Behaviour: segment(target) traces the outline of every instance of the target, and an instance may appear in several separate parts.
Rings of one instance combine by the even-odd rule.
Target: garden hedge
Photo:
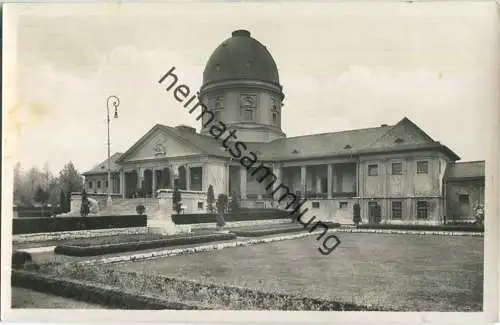
[[[54,251],[57,254],[72,256],[95,256],[108,254],[158,248],[182,245],[196,244],[235,239],[236,235],[232,233],[211,233],[213,234],[193,235],[179,236],[177,237],[153,240],[118,243],[103,245],[96,245],[92,246],[88,244],[64,245],[57,245]]]
[[[12,271],[11,280],[12,286],[24,288],[86,302],[105,306],[116,309],[157,310],[165,309],[180,310],[205,309],[200,307],[178,302],[171,302],[160,298],[143,295],[137,293],[116,288],[107,285],[91,283],[89,282],[50,276],[23,271]]]
[[[484,226],[473,225],[469,224],[458,224],[436,225],[408,225],[386,224],[361,224],[356,228],[363,229],[376,229],[399,230],[403,230],[426,231],[446,231],[469,232],[484,232]]]
[[[289,212],[284,210],[274,209],[250,210],[245,209],[243,210],[239,210],[235,213],[229,213],[224,216],[226,222],[248,221],[263,220],[278,219],[282,219],[289,218]],[[204,214],[182,214],[172,215],[172,219],[174,223],[179,225],[188,224],[213,223],[216,223],[216,214],[202,213]]]
[[[78,217],[33,218],[13,218],[13,234],[21,234],[38,233],[53,232],[100,229],[122,228],[137,227],[143,227],[147,226],[147,215],[118,215],[114,216]]]

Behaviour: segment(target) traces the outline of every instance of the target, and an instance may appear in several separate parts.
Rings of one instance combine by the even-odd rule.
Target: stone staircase
[[[155,198],[134,198],[132,199],[114,199],[111,206],[106,206],[98,212],[98,215],[132,215],[137,214],[136,207],[141,204],[145,206],[146,209],[145,214],[147,215],[151,215],[155,213],[159,210],[159,200]]]

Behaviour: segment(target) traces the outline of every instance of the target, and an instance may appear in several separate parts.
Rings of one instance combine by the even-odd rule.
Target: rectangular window
[[[428,172],[428,161],[417,161],[417,174],[427,174]]]
[[[101,181],[97,181],[97,188],[100,189],[101,187]]]
[[[273,117],[273,124],[277,124],[278,119],[277,114],[276,112],[271,113],[274,115],[272,115]]]
[[[469,202],[469,195],[465,194],[460,194],[458,200],[459,198],[459,203],[464,204],[468,204]]]
[[[348,202],[340,202],[339,204],[339,208],[342,209],[347,209],[348,207]]]
[[[93,185],[91,180],[90,182],[89,180],[88,185],[88,187],[91,189]]]
[[[320,208],[320,202],[312,202],[312,208]]]
[[[109,185],[108,181],[105,181],[105,187],[107,188]]]
[[[392,219],[401,219],[402,217],[402,202],[400,201],[392,201]]]
[[[198,210],[199,209],[203,209],[203,202],[198,202],[197,205]]]
[[[254,119],[254,117],[253,110],[244,110],[243,115],[244,122],[245,121],[253,121]]]
[[[427,220],[428,218],[428,202],[426,201],[417,201],[417,219],[423,220]]]
[[[368,165],[368,175],[371,176],[378,176],[378,165],[376,164],[370,164],[372,165]]]
[[[400,162],[395,162],[397,163],[392,163],[392,175],[402,175],[402,163]]]

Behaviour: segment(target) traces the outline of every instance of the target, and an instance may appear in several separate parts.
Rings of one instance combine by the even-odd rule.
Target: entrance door
[[[377,203],[376,201],[370,201],[372,202],[368,202],[368,218],[369,224],[373,224],[376,223],[375,220],[376,213],[378,204]]]
[[[464,218],[466,219],[471,217],[472,216],[470,203],[468,194],[460,194],[459,197],[459,216],[460,218]]]

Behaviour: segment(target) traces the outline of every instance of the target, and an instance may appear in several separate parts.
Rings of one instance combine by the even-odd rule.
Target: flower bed
[[[173,246],[202,243],[235,239],[236,235],[229,233],[211,233],[213,234],[189,235],[170,236],[162,239],[116,243],[96,245],[81,244],[77,245],[60,245],[55,247],[55,253],[72,256],[92,256],[124,252],[148,249]]]
[[[230,241],[222,243],[208,244],[201,246],[179,248],[175,248],[158,251],[132,254],[133,255],[124,255],[105,257],[97,259],[85,260],[77,262],[75,263],[82,265],[104,264],[124,262],[155,259],[172,256],[176,256],[190,254],[220,250],[227,248],[241,247],[287,240],[303,238],[321,233],[321,230],[317,230],[311,233],[307,232],[303,232],[291,234],[282,234],[281,236],[277,236]]]
[[[124,288],[119,289],[102,283],[98,284],[74,279],[66,279],[60,276],[55,276],[45,275],[29,272],[16,270],[12,272],[11,279],[13,287],[19,287],[69,298],[119,309],[143,309],[148,310],[171,309],[181,310],[198,309],[202,308],[183,303],[167,301],[163,299],[133,292]]]
[[[203,283],[164,276],[158,274],[129,272],[95,266],[69,265],[71,266],[48,266],[42,271],[47,272],[56,277],[68,277],[82,281],[87,281],[109,285],[120,290],[133,290],[160,297],[167,301],[179,301],[189,305],[205,306],[210,309],[253,310],[296,310],[325,311],[329,310],[344,311],[387,310],[383,308],[363,306],[331,300],[297,296],[283,293],[278,289],[272,292],[267,292],[246,288],[228,286],[211,283]]]
[[[410,225],[388,224],[364,224],[357,227],[359,229],[382,229],[399,230],[422,231],[446,231],[469,232],[484,232],[484,226],[480,226],[464,224],[458,224],[436,225]]]
[[[35,218],[13,218],[13,234],[27,234],[52,232],[75,231],[80,230],[103,229],[138,227],[143,227],[147,226],[147,215],[121,215],[117,216],[76,217]]]

